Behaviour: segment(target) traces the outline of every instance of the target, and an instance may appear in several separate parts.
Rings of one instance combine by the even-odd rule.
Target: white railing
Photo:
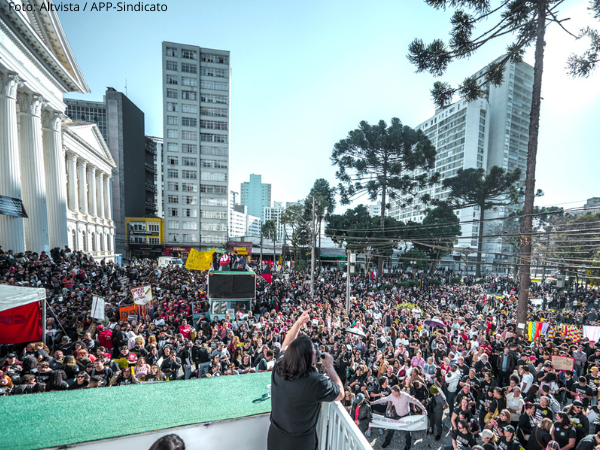
[[[317,431],[319,450],[369,450],[372,448],[369,443],[339,401],[322,404],[320,415],[317,426]]]

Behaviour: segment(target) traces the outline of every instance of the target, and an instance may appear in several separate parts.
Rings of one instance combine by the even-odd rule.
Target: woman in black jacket
[[[553,426],[552,420],[548,418],[544,418],[537,427],[533,429],[528,442],[527,450],[544,450],[548,444],[552,439],[550,432]]]
[[[358,427],[363,434],[368,430],[370,421],[372,420],[372,413],[371,408],[367,401],[365,400],[365,396],[361,393],[359,393],[354,400],[351,412],[350,413],[352,419]]]
[[[532,403],[525,403],[524,410],[519,419],[517,434],[517,437],[523,448],[527,448],[529,438],[534,427],[536,423],[535,418],[535,405]]]

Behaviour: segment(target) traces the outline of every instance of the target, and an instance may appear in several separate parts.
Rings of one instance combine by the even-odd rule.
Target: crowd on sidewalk
[[[452,430],[454,450],[470,449],[479,442],[485,450],[542,450],[553,440],[560,450],[587,450],[600,444],[600,435],[588,436],[594,428],[587,415],[596,416],[600,382],[600,345],[583,338],[577,342],[560,335],[530,342],[516,331],[516,285],[509,277],[489,276],[483,281],[466,276],[460,284],[451,283],[454,273],[415,274],[401,271],[382,279],[360,274],[351,279],[350,313],[345,309],[346,277],[341,270],[319,267],[312,300],[308,272],[273,272],[271,283],[259,277],[256,301],[245,316],[226,316],[215,322],[202,315],[194,321],[191,303],[199,302],[207,310],[205,274],[171,266],[159,268],[153,260],[140,260],[121,267],[66,248],[46,253],[0,253],[0,284],[41,287],[48,291],[47,341],[0,347],[0,396],[232,375],[271,371],[287,331],[303,311],[310,309],[312,319],[303,330],[320,350],[335,357],[335,368],[345,387],[343,404],[360,429],[367,435],[372,414],[394,417],[427,411],[436,439],[447,426]],[[582,289],[574,293],[559,293],[551,283],[533,285],[534,295],[543,299],[543,309],[530,311],[528,320],[598,325],[599,291]],[[131,288],[150,284],[155,300],[147,315],[131,320],[120,320],[118,308],[133,304]],[[105,322],[90,317],[93,294],[106,298]],[[575,357],[574,371],[555,371],[552,366],[551,355]],[[386,431],[382,447],[390,444],[394,430]],[[411,445],[411,433],[405,433],[407,450]],[[256,263],[248,260],[248,266],[257,270]]]

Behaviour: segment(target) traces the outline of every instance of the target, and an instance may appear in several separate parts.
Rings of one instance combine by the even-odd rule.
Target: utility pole
[[[346,309],[348,315],[350,311],[350,274],[355,272],[354,271],[356,259],[356,254],[347,249],[347,265],[346,269],[347,269],[346,292]]]
[[[259,269],[262,270],[263,252],[263,233],[261,228],[260,235],[260,264]]]
[[[315,198],[313,195],[312,202],[312,218],[311,241],[311,248],[312,246],[311,257],[311,299],[315,298],[314,297],[314,280],[315,258],[315,230],[316,226],[315,221]]]

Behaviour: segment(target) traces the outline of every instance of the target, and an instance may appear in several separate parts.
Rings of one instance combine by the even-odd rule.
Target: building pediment
[[[76,60],[55,10],[47,5],[52,4],[52,0],[23,0],[12,2],[0,2],[0,21],[12,31],[22,43],[27,45],[27,50],[45,66],[52,74],[55,79],[62,84],[65,92],[75,92],[86,93],[90,91]],[[18,8],[19,2],[24,6]]]
[[[101,160],[108,164],[112,169],[116,168],[116,164],[96,124],[91,124],[86,122],[71,121],[62,123],[63,131],[66,134],[83,147]]]

